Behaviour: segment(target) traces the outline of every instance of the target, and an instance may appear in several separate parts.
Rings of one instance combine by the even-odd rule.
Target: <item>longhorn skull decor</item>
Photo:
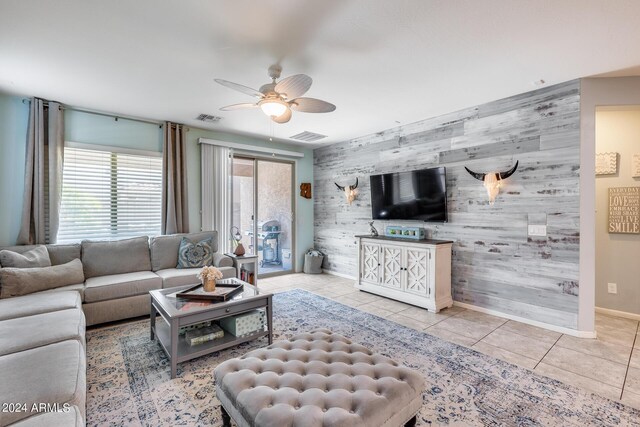
[[[355,200],[357,193],[356,189],[358,186],[358,179],[357,177],[354,185],[345,186],[341,186],[338,184],[334,182],[334,183],[339,190],[344,192],[346,199],[350,205],[354,199]]]
[[[496,198],[502,185],[502,180],[503,180],[511,176],[516,170],[518,166],[518,161],[516,161],[515,165],[510,169],[504,172],[491,172],[483,174],[475,172],[471,170],[466,167],[465,168],[470,175],[479,180],[483,181],[483,182],[488,194],[490,204],[493,205]]]

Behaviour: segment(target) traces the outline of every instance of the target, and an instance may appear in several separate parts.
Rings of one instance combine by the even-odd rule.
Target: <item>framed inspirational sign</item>
[[[640,234],[640,187],[613,187],[609,189],[609,205],[608,228],[608,233]]]

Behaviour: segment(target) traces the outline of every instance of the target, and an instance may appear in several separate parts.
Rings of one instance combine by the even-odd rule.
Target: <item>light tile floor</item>
[[[301,288],[414,329],[425,332],[534,371],[572,385],[582,388],[640,409],[640,333],[638,321],[612,317],[596,314],[597,339],[581,339],[510,320],[456,307],[443,310],[436,314],[423,309],[375,295],[355,290],[352,280],[325,274],[315,275],[291,274],[259,280],[259,287],[276,293],[296,288]]]

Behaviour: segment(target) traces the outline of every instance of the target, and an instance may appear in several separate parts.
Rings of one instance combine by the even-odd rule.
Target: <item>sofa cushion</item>
[[[185,269],[172,268],[160,270],[155,272],[158,276],[162,278],[162,287],[167,288],[194,284],[199,284],[201,281],[195,276],[200,272],[201,268],[193,268]],[[236,271],[234,267],[222,267],[218,269],[222,272],[224,279],[236,277]]]
[[[35,293],[36,294],[43,294],[64,291],[73,291],[78,292],[82,301],[84,301],[84,291],[85,287],[84,283],[80,283],[78,284],[74,284],[46,290]]]
[[[204,239],[200,241],[193,241],[183,236],[179,247],[177,268],[190,268],[210,266],[213,265],[213,253],[211,247],[212,242],[211,238]]]
[[[160,270],[155,272],[160,278],[161,276],[163,282],[162,287],[165,288],[175,287],[185,285],[194,285],[202,282],[195,276],[200,272],[201,268],[182,268],[184,269],[173,268]]]
[[[51,262],[51,265],[58,265],[67,263],[77,258],[81,258],[81,246],[79,242],[75,244],[65,244],[47,245],[47,248]]]
[[[115,241],[94,241],[84,240],[82,243],[82,260],[86,278],[151,270],[151,265],[149,251],[148,237],[143,236],[135,238]]]
[[[61,291],[48,294],[42,292],[25,296],[22,296],[11,299],[0,300],[0,321],[8,319],[11,319],[56,311],[82,307],[82,302],[79,293],[74,291]]]
[[[77,427],[84,427],[85,425],[82,415],[78,407],[74,405],[68,405],[70,406],[63,407],[61,412],[44,412],[33,416],[14,424],[14,426],[25,427],[49,427],[54,426]]]
[[[63,405],[65,403],[78,406],[84,419],[86,387],[86,374],[85,351],[81,343],[76,340],[68,340],[0,357],[0,372],[2,372],[2,381],[0,381],[0,402],[18,402],[26,404],[27,412],[0,412],[0,425],[6,425],[37,414],[31,411],[34,404],[46,403]]]
[[[154,273],[149,271],[141,271],[132,273],[116,274],[106,276],[94,277],[87,279],[85,283],[85,296],[84,301],[88,303],[145,294],[150,290],[162,288],[162,279]]]
[[[40,291],[81,283],[85,280],[81,261],[78,258],[66,264],[48,267],[26,268],[6,268],[0,269],[0,298],[6,298],[24,295]]]
[[[178,252],[182,237],[186,237],[192,241],[200,241],[207,238],[212,238],[211,248],[213,252],[218,252],[218,233],[215,231],[206,231],[202,232],[185,234],[178,234],[163,236],[152,237],[150,241],[150,246],[152,270],[156,271],[164,269],[175,268],[178,263]]]
[[[47,249],[44,245],[40,245],[21,253],[9,250],[0,250],[0,266],[7,268],[25,268],[46,267],[51,266],[51,263]]]
[[[84,345],[85,341],[85,318],[81,309],[69,309],[19,318],[0,321],[0,356],[68,340],[77,340]],[[26,331],[28,333],[20,333]]]

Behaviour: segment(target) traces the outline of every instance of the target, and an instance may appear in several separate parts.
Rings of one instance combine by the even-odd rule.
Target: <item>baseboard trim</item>
[[[545,329],[580,338],[596,338],[596,331],[583,331],[575,330],[529,319],[492,310],[470,304],[454,301],[454,305],[463,308],[483,313],[516,321]]]
[[[595,307],[595,312],[611,316],[624,318],[634,320],[640,320],[640,314],[638,314],[626,312],[610,309],[599,307]]]
[[[323,273],[324,273],[352,280],[356,280],[356,277],[341,273],[337,272],[331,270],[323,269]]]

